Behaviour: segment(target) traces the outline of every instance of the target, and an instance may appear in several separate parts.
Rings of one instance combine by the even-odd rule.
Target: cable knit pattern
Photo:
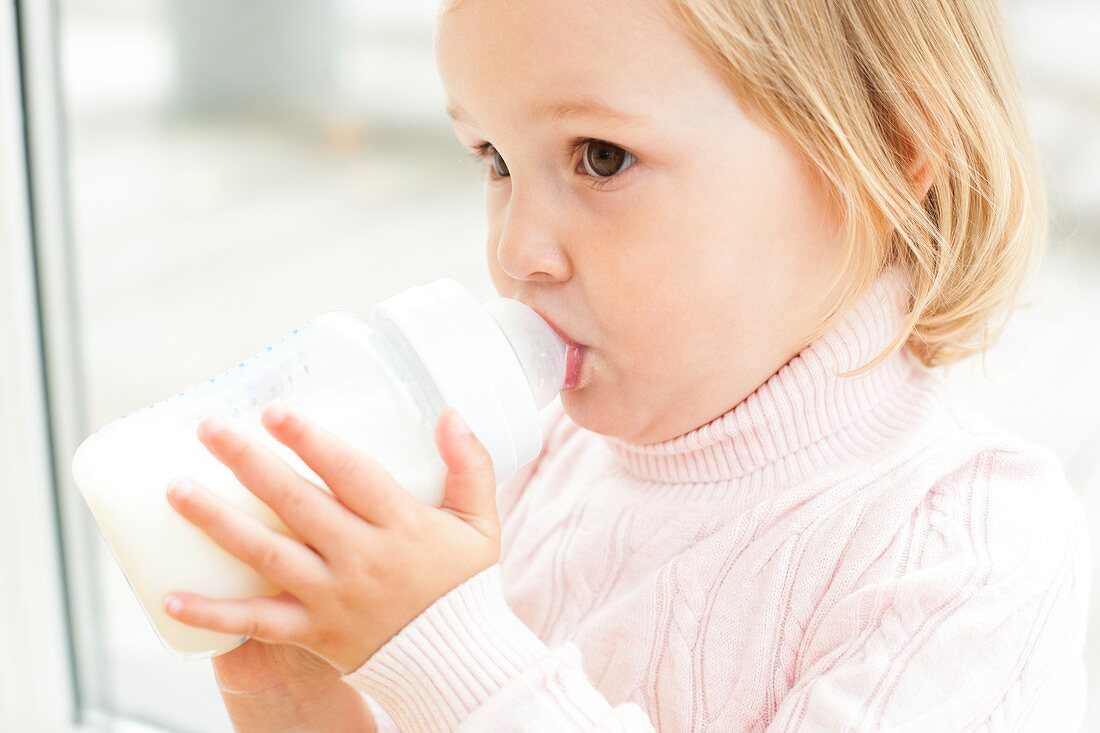
[[[497,490],[503,528],[502,561],[443,595],[344,680],[366,694],[382,733],[400,731],[869,731],[1077,731],[1086,701],[1082,652],[1089,577],[1088,548],[1082,509],[1054,452],[1006,433],[978,414],[950,402],[941,376],[901,349],[861,377],[836,377],[873,359],[899,332],[908,295],[901,271],[888,268],[832,330],[805,348],[738,405],[692,432],[659,444],[639,445],[590,432],[573,423],[557,401],[543,412],[544,450]]]

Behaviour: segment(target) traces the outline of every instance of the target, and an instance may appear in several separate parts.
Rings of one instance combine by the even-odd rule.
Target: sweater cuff
[[[404,732],[451,730],[507,683],[548,655],[548,647],[511,611],[504,598],[499,564],[494,564],[444,594],[388,641],[359,668],[344,676],[344,681],[376,699]]]

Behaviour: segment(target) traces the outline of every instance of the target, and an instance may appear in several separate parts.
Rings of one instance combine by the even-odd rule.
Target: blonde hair
[[[911,280],[911,304],[900,334],[881,355],[848,375],[867,372],[904,343],[927,367],[945,365],[986,349],[1000,336],[1023,286],[1037,268],[1047,241],[1047,211],[1042,176],[1027,126],[998,8],[994,0],[935,0],[928,2],[845,0],[669,0],[688,33],[728,81],[738,98],[783,134],[814,163],[826,179],[848,227],[845,260],[833,277],[833,286],[846,279],[848,288],[805,344],[829,330],[886,264],[901,264]],[[916,150],[927,160],[927,192],[916,186],[909,166]]]
[[[690,0],[668,0],[674,18],[727,82],[740,102],[793,144],[819,170],[846,226],[845,258],[832,277],[829,292],[842,284],[841,296],[799,350],[830,329],[887,265],[899,264],[910,279],[911,303],[898,337],[873,360],[843,376],[866,373],[903,345],[928,366],[943,366],[985,350],[1000,336],[1023,287],[1038,267],[1046,243],[1048,215],[1041,173],[1023,112],[1016,78],[996,0]],[[927,163],[926,188],[915,183],[910,164],[916,151]]]

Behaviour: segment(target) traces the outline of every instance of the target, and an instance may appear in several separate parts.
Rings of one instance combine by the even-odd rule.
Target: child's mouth
[[[580,381],[581,372],[584,363],[585,347],[569,344],[567,352],[566,369],[566,373],[562,389],[567,390],[575,389]]]
[[[585,359],[586,348],[574,340],[567,334],[542,311],[537,308],[533,308],[567,345],[566,372],[562,387],[562,391],[575,389],[579,384]]]

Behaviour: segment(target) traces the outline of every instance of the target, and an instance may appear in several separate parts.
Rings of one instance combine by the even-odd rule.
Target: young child
[[[571,341],[571,378],[560,399],[544,412],[544,451],[498,488],[486,453],[448,409],[435,436],[450,471],[442,509],[415,503],[378,465],[283,405],[265,410],[264,425],[323,477],[336,498],[304,480],[272,454],[207,420],[200,439],[301,536],[302,542],[271,532],[196,488],[169,493],[176,509],[287,592],[275,598],[229,601],[175,593],[165,604],[180,621],[254,637],[213,664],[237,730],[523,731],[1072,731],[1080,727],[1086,694],[1082,654],[1089,568],[1083,513],[1055,454],[948,403],[940,368],[991,345],[1041,253],[1046,226],[1043,194],[994,0],[918,3],[901,0],[466,0],[441,11],[436,30],[437,59],[457,137],[487,166],[488,262],[497,291],[535,307]]]

